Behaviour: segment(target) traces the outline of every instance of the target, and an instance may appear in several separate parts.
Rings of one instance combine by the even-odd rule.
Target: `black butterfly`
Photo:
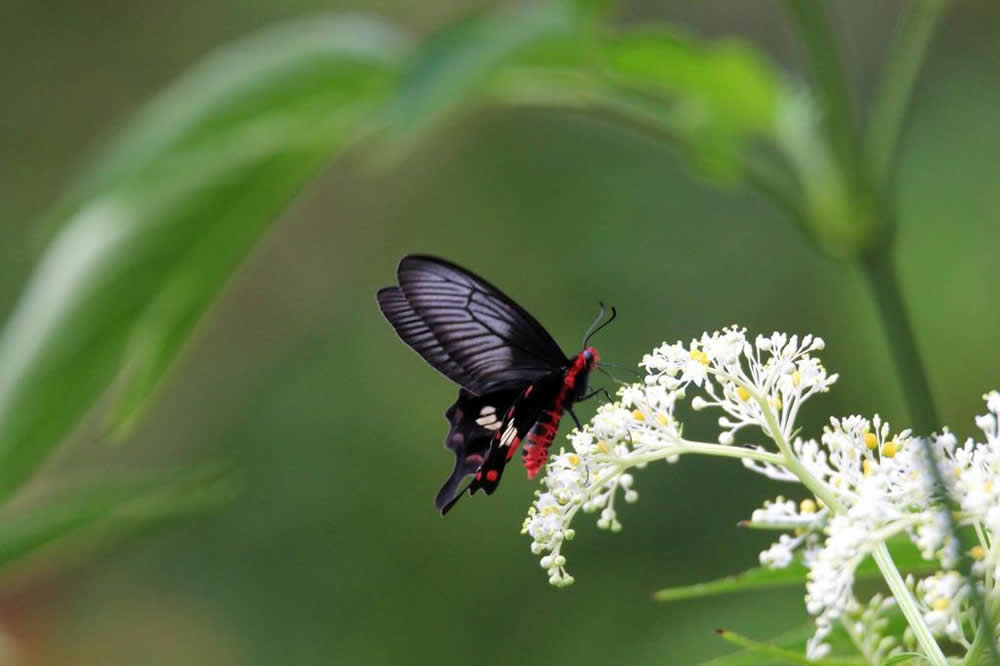
[[[497,489],[505,466],[524,439],[523,455],[529,478],[534,478],[545,462],[564,410],[585,396],[589,374],[599,359],[596,350],[589,346],[573,358],[567,357],[546,330],[528,313],[487,281],[443,259],[412,254],[401,259],[397,272],[399,286],[382,288],[377,295],[378,306],[401,338],[435,368],[460,386],[458,400],[444,413],[451,426],[444,445],[455,453],[456,465],[434,500],[443,515],[468,491],[470,495],[482,489],[489,495]],[[463,478],[472,473],[475,477],[465,489],[457,489]]]

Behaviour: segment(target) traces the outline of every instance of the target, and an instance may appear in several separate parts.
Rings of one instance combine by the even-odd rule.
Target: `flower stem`
[[[742,447],[682,440],[683,449],[678,453],[695,453],[699,454],[744,459],[749,459],[776,464],[783,464],[785,460],[784,456],[768,452]]]
[[[904,615],[917,641],[923,650],[928,661],[935,666],[948,666],[948,661],[927,626],[917,605],[916,601],[910,593],[885,544],[879,542],[872,551],[872,555],[875,562],[887,583],[897,603]]]

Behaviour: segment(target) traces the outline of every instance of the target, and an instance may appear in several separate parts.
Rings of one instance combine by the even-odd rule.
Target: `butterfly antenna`
[[[627,382],[623,381],[614,375],[604,368],[599,365],[595,368],[604,374],[613,381],[618,384],[624,386],[628,384]]]
[[[608,362],[601,360],[597,365],[599,366],[608,367],[624,371],[632,375],[637,378],[643,374],[631,366],[622,365]]]
[[[599,325],[599,323],[606,313],[606,309],[604,303],[600,301],[600,313],[588,329],[585,335],[583,343],[583,347],[587,347],[589,341],[593,335],[613,321],[617,315],[616,310],[613,305],[611,308],[611,315],[609,319]]]

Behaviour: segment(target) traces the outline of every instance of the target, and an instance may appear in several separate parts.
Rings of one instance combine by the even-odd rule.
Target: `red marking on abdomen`
[[[524,462],[529,478],[535,478],[547,460],[548,450],[557,434],[563,411],[567,398],[574,389],[579,375],[588,365],[586,350],[576,356],[573,363],[566,371],[563,378],[563,383],[553,402],[551,409],[545,410],[533,426],[527,437],[524,453]],[[591,357],[596,360],[597,355],[595,350],[589,349]]]

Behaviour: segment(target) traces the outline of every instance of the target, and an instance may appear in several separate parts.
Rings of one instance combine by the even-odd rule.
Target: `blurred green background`
[[[625,530],[614,537],[581,520],[567,554],[577,584],[566,590],[551,589],[519,530],[535,484],[514,473],[489,500],[479,495],[442,520],[430,501],[453,461],[440,447],[455,389],[399,342],[374,305],[374,291],[393,282],[397,259],[409,252],[436,253],[472,268],[522,302],[572,352],[602,299],[617,306],[620,320],[594,339],[605,360],[631,365],[654,345],[738,322],[754,331],[812,332],[827,338],[826,366],[842,375],[833,392],[811,404],[805,423],[815,433],[829,415],[877,412],[903,427],[908,419],[871,300],[856,269],[820,256],[785,218],[758,199],[704,185],[669,146],[606,119],[552,111],[485,111],[453,118],[387,172],[370,168],[362,145],[334,164],[293,205],[234,277],[185,350],[155,408],[124,448],[90,444],[84,437],[49,463],[45,476],[81,465],[135,461],[156,465],[225,455],[244,467],[243,495],[232,507],[62,575],[10,590],[3,617],[40,664],[515,664],[693,663],[730,650],[711,631],[720,626],[764,639],[806,621],[800,589],[667,605],[649,600],[659,587],[711,578],[752,566],[767,538],[734,528],[756,504],[785,490],[726,461],[687,459],[638,474],[639,503],[621,512]],[[0,9],[0,95],[0,313],[9,312],[52,231],[37,222],[99,147],[141,104],[210,49],[256,28],[323,8],[376,13],[419,35],[486,3],[427,2],[151,2],[44,3],[9,0]],[[1000,10],[995,2],[968,2],[950,9],[928,54],[903,144],[898,189],[902,215],[897,264],[944,422],[967,437],[986,390],[1000,387],[996,332],[1000,327],[1000,131]],[[743,35],[792,72],[800,70],[801,48],[775,3],[714,0],[700,3],[625,1],[616,21],[674,21],[706,36]],[[857,98],[865,102],[901,2],[831,4]],[[710,437],[710,423],[694,421],[688,431]]]

